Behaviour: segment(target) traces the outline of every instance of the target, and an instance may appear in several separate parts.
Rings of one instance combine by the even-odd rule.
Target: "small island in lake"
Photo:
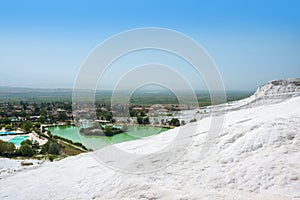
[[[127,131],[127,129],[128,129],[126,125],[122,126],[112,125],[107,124],[109,125],[103,124],[99,125],[98,123],[94,123],[91,127],[86,128],[82,128],[80,129],[80,133],[90,136],[114,136],[114,135],[122,133]]]

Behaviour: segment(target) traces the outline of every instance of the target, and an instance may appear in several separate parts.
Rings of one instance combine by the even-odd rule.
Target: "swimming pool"
[[[8,135],[17,134],[15,132],[11,131],[7,131],[3,132],[4,131],[0,132],[0,135]]]
[[[20,146],[22,142],[28,138],[30,136],[17,136],[13,138],[7,141],[10,142],[16,145],[16,146]]]

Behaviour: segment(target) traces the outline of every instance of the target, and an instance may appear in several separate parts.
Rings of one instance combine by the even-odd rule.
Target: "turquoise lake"
[[[72,140],[74,142],[79,142],[86,146],[88,149],[92,149],[94,150],[102,148],[108,145],[113,144],[119,143],[127,141],[134,140],[145,137],[158,134],[164,131],[168,130],[169,129],[159,127],[143,126],[128,126],[128,131],[123,133],[118,134],[111,137],[101,136],[87,136],[79,133],[80,127],[74,126],[58,126],[54,127],[49,127],[48,129],[53,135],[57,135],[64,138]]]

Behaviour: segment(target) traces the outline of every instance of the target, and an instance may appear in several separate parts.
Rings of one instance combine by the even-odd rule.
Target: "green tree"
[[[1,156],[5,156],[9,157],[13,155],[15,151],[15,149],[16,149],[14,144],[12,143],[7,142],[0,140],[0,154]]]
[[[5,130],[10,131],[12,130],[12,126],[10,125],[6,125],[5,128]]]
[[[105,126],[104,131],[106,133],[111,133],[112,131],[112,127],[110,126]]]
[[[33,149],[37,149],[35,150],[39,149],[39,143],[37,141],[33,141],[35,142],[31,144],[33,145],[31,145]]]
[[[175,118],[172,118],[170,122],[169,123],[170,125],[175,126],[180,126],[180,122],[179,119]]]
[[[22,140],[21,145],[23,145],[27,144],[31,146],[32,144],[31,140],[27,139],[23,141]]]
[[[11,120],[9,118],[5,117],[1,120],[3,124],[7,125],[11,123]]]
[[[23,122],[22,129],[26,132],[30,132],[31,129],[33,125],[32,126],[32,122],[28,121],[27,120],[24,124]]]
[[[40,116],[37,121],[41,123],[44,123],[45,121],[45,117],[44,116]]]
[[[45,154],[48,153],[49,148],[50,144],[50,140],[45,144],[43,145],[41,149],[41,153]]]
[[[41,118],[43,115],[43,117],[47,116],[47,112],[44,108],[44,106],[40,106],[42,107],[42,110],[40,112]]]
[[[146,115],[142,110],[140,114],[141,117],[145,117]]]
[[[58,117],[59,121],[63,121],[67,120],[67,116],[66,113],[60,113]]]
[[[23,146],[22,144],[18,150],[18,154],[22,156],[29,157],[34,155],[34,151],[30,145],[28,144],[23,144]]]
[[[60,145],[57,143],[51,143],[49,147],[49,152],[50,154],[54,154],[58,155],[60,150]]]
[[[143,124],[145,125],[146,124],[150,124],[149,118],[147,117],[143,119]]]
[[[143,117],[138,116],[137,119],[138,124],[143,124]]]

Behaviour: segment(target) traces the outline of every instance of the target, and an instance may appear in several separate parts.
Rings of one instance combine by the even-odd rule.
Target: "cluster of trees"
[[[131,108],[129,108],[129,111],[130,117],[145,117],[147,115],[148,111],[146,110],[134,110]]]
[[[123,130],[119,128],[115,128],[111,126],[106,126],[103,131],[105,136],[111,136],[124,132]]]
[[[12,143],[7,142],[0,140],[0,156],[8,157],[12,157],[14,155],[16,148],[14,144]]]
[[[37,143],[33,143],[29,140],[26,140],[22,142],[20,148],[16,150],[16,155],[19,156],[30,157],[34,155],[37,151],[39,149],[39,145]]]
[[[109,126],[108,125],[103,128],[98,124],[94,124],[93,126],[85,128],[81,128],[80,131],[80,133],[87,135],[100,136],[111,136],[124,132],[128,130],[128,127],[125,125],[120,128],[119,127]]]
[[[98,118],[102,120],[106,120],[111,121],[113,118],[113,114],[111,112],[104,110],[98,108],[97,110],[96,108],[96,114]]]
[[[21,122],[11,123],[11,122],[7,124],[1,124],[1,119],[0,121],[0,129],[5,128],[5,130],[10,131],[14,130],[18,128],[20,128],[24,131],[26,132],[30,132],[36,129],[36,128],[40,128],[40,123],[36,122],[34,123],[30,121]]]
[[[178,118],[172,118],[170,121],[166,120],[166,122],[163,118],[161,121],[161,124],[166,125],[167,124],[171,126],[176,126],[176,127],[181,125],[185,125],[186,124],[184,120],[183,120],[180,122]]]
[[[30,141],[31,140],[24,140],[21,144],[21,145],[17,150],[13,143],[7,142],[0,140],[0,156],[9,157],[23,156],[24,157],[30,157],[38,153],[40,149],[38,143]],[[46,144],[42,146],[40,153],[45,154],[52,154],[59,155],[60,149],[61,149],[61,145],[54,141],[50,140],[46,143]]]
[[[179,119],[175,118],[172,118],[168,123],[170,124],[168,125],[175,126],[180,126],[180,122]]]
[[[138,116],[137,119],[138,124],[144,124],[142,125],[150,124],[150,122],[149,117],[146,117]]]
[[[40,123],[44,123],[46,122],[53,123],[57,121],[63,121],[70,120],[66,114],[72,112],[72,102],[68,101],[64,102],[65,101],[43,102],[38,103],[36,102],[29,102],[21,101],[19,102],[6,102],[0,103],[0,124],[6,125],[11,124],[13,118],[21,118],[20,122],[21,121],[32,121]],[[66,113],[61,113],[58,114],[56,113],[57,109],[61,109],[66,110]],[[32,116],[41,116],[38,118],[32,119]],[[12,122],[16,123],[19,121],[14,121]]]
[[[7,125],[11,123],[11,120],[10,119],[6,117],[2,117],[0,120],[0,124]],[[3,116],[3,115],[2,114],[2,116]]]
[[[26,132],[30,132],[33,127],[33,123],[29,121],[27,121],[22,124],[22,129]]]
[[[181,125],[185,125],[185,121],[181,121],[180,123],[179,119],[175,118],[172,118],[170,121],[162,119],[161,122],[162,125],[166,125],[167,124],[171,126],[176,126],[176,127]],[[146,125],[151,123],[150,122],[149,117],[144,117],[138,116],[137,119],[138,124]]]
[[[29,140],[26,140],[22,142],[20,147],[17,150],[13,143],[7,142],[0,140],[0,155],[6,157],[10,157],[21,156],[28,157],[32,156],[36,153],[39,148],[39,147],[37,143],[33,143]]]
[[[42,146],[41,153],[46,154],[52,154],[59,155],[60,150],[61,148],[60,144],[57,143],[57,142],[49,140],[46,144]]]

